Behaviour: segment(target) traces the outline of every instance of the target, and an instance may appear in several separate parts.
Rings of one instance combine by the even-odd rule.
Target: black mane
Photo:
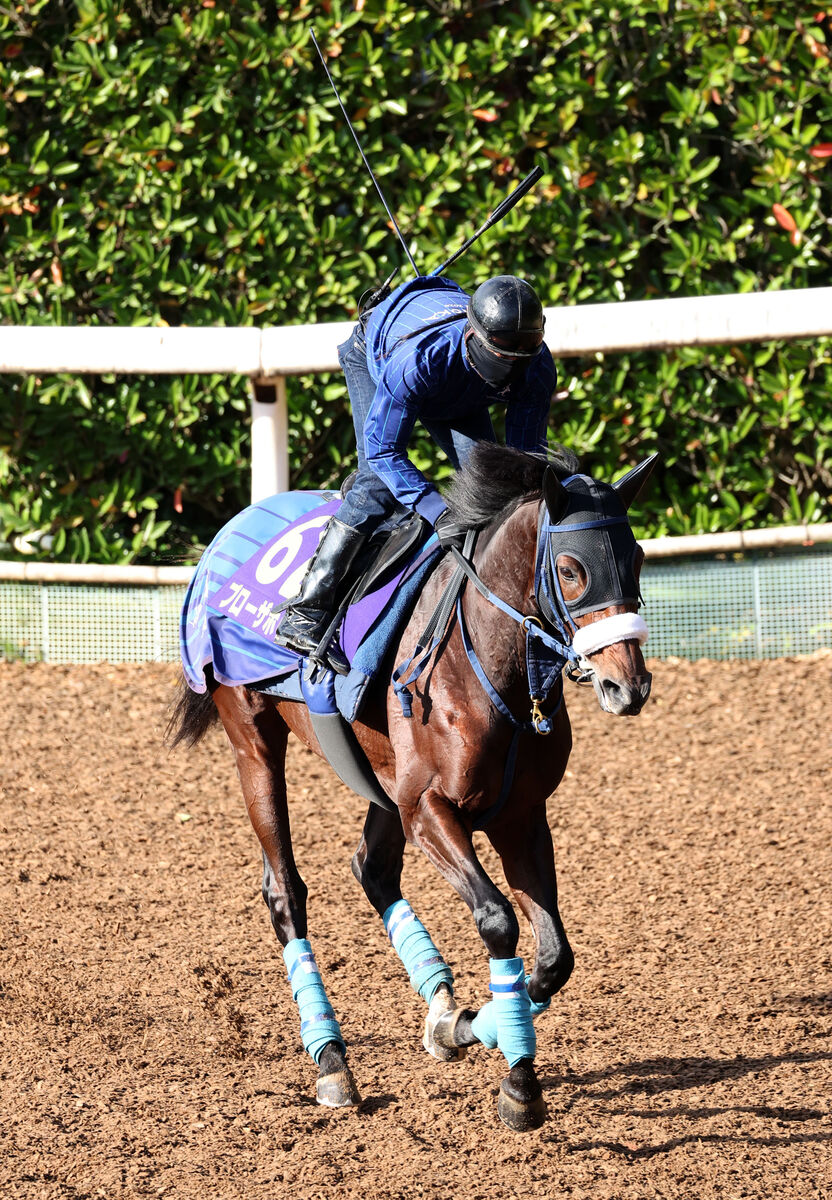
[[[552,466],[560,479],[578,472],[580,462],[572,452],[561,446],[548,454],[529,453],[494,443],[482,441],[476,444],[464,465],[454,476],[445,497],[453,516],[469,528],[482,529],[507,510],[525,500],[539,497],[542,493],[543,476],[547,466]]]

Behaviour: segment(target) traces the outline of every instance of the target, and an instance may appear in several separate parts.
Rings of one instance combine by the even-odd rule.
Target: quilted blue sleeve
[[[416,511],[433,525],[446,506],[439,492],[410,461],[407,450],[414,426],[421,412],[424,402],[438,390],[446,373],[441,346],[424,349],[416,343],[404,344],[391,355],[379,379],[373,401],[364,426],[365,451],[369,465],[382,479],[399,502]]]
[[[510,400],[506,412],[506,444],[517,449],[529,452],[545,451],[547,443],[547,427],[552,394],[555,388],[557,376],[551,354],[545,345],[532,364],[520,395]]]

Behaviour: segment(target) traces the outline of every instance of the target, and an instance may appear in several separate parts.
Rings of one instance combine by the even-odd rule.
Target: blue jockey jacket
[[[506,404],[505,444],[524,451],[540,451],[546,448],[548,412],[557,377],[551,354],[544,343],[531,361],[524,376],[501,387],[487,383],[470,365],[463,339],[469,295],[458,285],[443,277],[417,277],[400,286],[370,312],[366,325],[367,366],[376,389],[363,429],[367,462],[399,502],[434,523],[446,506],[441,496],[407,457],[407,446],[417,419],[453,426],[498,401]],[[455,315],[459,318],[433,328],[424,328],[434,322]]]

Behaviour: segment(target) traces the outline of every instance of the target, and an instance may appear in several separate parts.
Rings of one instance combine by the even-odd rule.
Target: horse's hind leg
[[[302,1041],[318,1067],[317,1096],[319,1103],[334,1107],[354,1105],[361,1101],[345,1057],[345,1044],[322,983],[307,935],[307,889],[295,863],[290,832],[284,770],[288,728],[268,698],[241,687],[222,687],[215,692],[214,700],[235,754],[237,768],[249,817],[262,848],[264,861],[263,894],[277,938],[283,947],[293,995],[300,1011]]]
[[[455,1008],[452,973],[427,931],[402,895],[400,883],[406,841],[399,816],[371,803],[359,846],[352,860],[352,870],[370,902],[383,921],[392,945],[402,960],[414,989],[428,1004],[423,1044],[430,1054],[444,1062],[464,1057],[464,1047],[447,1048],[436,1045],[433,1030],[440,1016]]]

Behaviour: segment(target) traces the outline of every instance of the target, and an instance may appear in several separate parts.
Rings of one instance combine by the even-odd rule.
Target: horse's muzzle
[[[650,672],[625,680],[615,679],[594,674],[593,684],[602,709],[615,715],[627,716],[639,714],[650,695],[652,679]]]

